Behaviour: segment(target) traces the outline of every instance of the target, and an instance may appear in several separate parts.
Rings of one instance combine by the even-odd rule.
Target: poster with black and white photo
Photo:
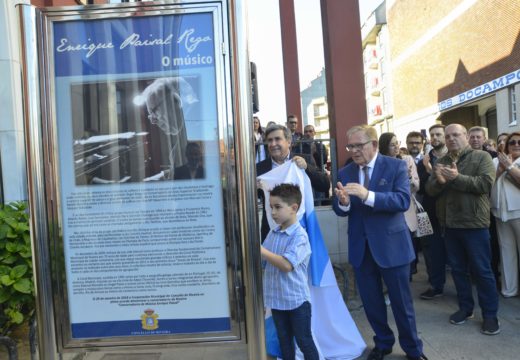
[[[66,269],[68,308],[73,339],[191,333],[226,332],[231,328],[228,286],[220,152],[216,67],[217,47],[212,12],[69,21],[53,23],[53,57],[59,164],[61,213]]]

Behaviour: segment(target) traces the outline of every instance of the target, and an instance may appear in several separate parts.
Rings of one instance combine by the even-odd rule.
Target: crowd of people
[[[316,132],[314,125],[305,125],[303,134],[297,130],[298,118],[294,115],[289,115],[286,123],[286,127],[290,133],[291,147],[292,151],[299,154],[306,154],[313,157],[314,164],[322,170],[325,170],[328,162],[329,153],[327,148],[324,143],[316,139],[315,140]],[[257,116],[253,116],[253,131],[254,129],[253,139],[255,147],[255,159],[257,163],[265,159],[268,153],[265,130],[276,123],[270,121],[265,129],[260,125],[260,120]]]
[[[329,152],[323,141],[316,139],[316,131],[314,125],[306,125],[303,130],[303,134],[297,130],[298,119],[296,115],[291,114],[287,118],[285,126],[290,135],[291,151],[293,154],[307,155],[311,157],[311,164],[319,169],[323,173],[331,174],[328,169],[329,159]],[[264,129],[260,124],[260,120],[257,116],[253,116],[253,128],[254,132],[253,136],[255,160],[256,164],[262,161],[269,157],[268,143],[266,137],[266,129],[275,124],[271,120]],[[330,187],[325,191],[315,191],[314,196],[316,203],[321,205],[330,204],[328,200],[330,196]]]
[[[458,310],[447,319],[451,324],[460,325],[473,316],[475,305],[471,284],[475,284],[482,316],[481,333],[494,336],[501,331],[498,316],[499,293],[505,298],[519,296],[520,214],[520,132],[501,133],[495,142],[486,138],[486,130],[481,127],[466,128],[459,124],[434,124],[425,132],[410,132],[406,138],[406,147],[401,147],[395,133],[387,132],[378,136],[375,129],[366,125],[352,127],[347,134],[347,150],[351,158],[339,172],[334,191],[333,208],[337,216],[349,216],[348,239],[349,261],[353,267],[359,292],[367,318],[375,334],[375,345],[366,359],[379,360],[391,353],[396,338],[388,325],[383,281],[386,287],[399,334],[399,343],[409,359],[426,359],[417,332],[409,282],[417,271],[418,252],[422,250],[430,287],[420,294],[420,299],[429,300],[443,296],[447,269],[451,271],[457,294]],[[310,176],[314,192],[329,192],[330,180],[321,164],[327,161],[327,152],[318,145],[292,145],[303,139],[313,139],[315,132],[311,125],[305,126],[303,135],[297,131],[297,118],[289,115],[286,126],[270,125],[258,137],[255,122],[255,147],[264,146],[265,158],[257,163],[257,173],[262,174],[292,160]],[[421,204],[428,215],[434,233],[419,238],[415,236],[418,225],[416,204]],[[288,273],[302,265],[296,262],[291,264],[284,263],[283,273]],[[270,230],[265,222],[262,227],[262,239],[266,238]],[[292,200],[285,204],[297,211]],[[284,256],[283,245],[278,255]]]

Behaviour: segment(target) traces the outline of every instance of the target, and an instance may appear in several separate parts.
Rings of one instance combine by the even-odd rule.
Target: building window
[[[320,104],[314,104],[313,106],[314,118],[326,116],[327,114],[327,109],[326,104],[322,103],[318,103]]]
[[[385,44],[383,35],[383,31],[379,31],[377,35],[377,43],[379,50],[380,48],[380,53],[384,53],[385,51]]]
[[[512,126],[517,125],[518,115],[517,99],[518,99],[514,86],[513,86],[509,88],[509,92],[510,98],[509,96],[510,104],[510,114],[509,125]]]
[[[381,80],[382,84],[385,84],[386,82],[386,76],[387,68],[386,70],[387,65],[384,56],[382,56],[380,60],[380,66]]]
[[[319,117],[320,115],[320,111],[319,106],[318,104],[314,104],[313,107],[314,113],[314,117]]]
[[[382,106],[382,110],[384,114],[388,114],[389,113],[388,102],[388,92],[386,87],[381,90]]]

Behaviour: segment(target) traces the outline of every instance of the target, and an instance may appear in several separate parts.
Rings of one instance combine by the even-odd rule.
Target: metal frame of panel
[[[263,334],[263,309],[257,221],[255,176],[251,142],[251,104],[247,50],[246,11],[244,1],[195,1],[153,2],[37,9],[26,5],[19,6],[21,21],[23,59],[24,109],[28,162],[29,195],[31,202],[31,226],[37,297],[37,315],[41,358],[54,359],[59,352],[96,350],[122,347],[135,349],[147,346],[175,344],[185,346],[196,343],[247,342],[250,359],[265,358]],[[63,246],[61,237],[60,182],[58,165],[54,79],[52,75],[52,25],[55,21],[103,19],[118,17],[147,16],[198,12],[213,12],[216,55],[215,59],[219,140],[222,145],[221,161],[223,165],[222,179],[225,216],[225,235],[228,240],[228,278],[232,325],[230,333],[221,334],[198,334],[75,340],[71,338],[63,257]]]

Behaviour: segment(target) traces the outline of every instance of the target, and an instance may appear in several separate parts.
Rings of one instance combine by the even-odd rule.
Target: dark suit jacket
[[[174,173],[174,180],[188,180],[192,179],[191,177],[190,170],[187,165],[184,165],[180,167],[176,167]],[[204,172],[204,168],[201,166],[199,166],[196,171],[196,173],[194,179],[203,179],[205,176]]]
[[[319,141],[315,141],[311,142],[306,142],[300,143],[301,153],[306,154],[312,155],[316,165],[320,168],[324,167],[327,163],[328,152],[327,149],[323,143]]]
[[[317,168],[313,159],[311,156],[304,154],[290,154],[290,159],[294,156],[301,156],[306,160],[307,164],[306,174],[309,176],[312,187],[315,191],[328,193],[330,185],[330,181],[326,173],[322,172]],[[265,210],[265,206],[270,206],[265,203],[265,199],[262,191],[259,189],[259,196],[262,200],[264,207],[262,215],[261,234],[263,242],[270,230],[267,219]],[[263,161],[256,164],[256,168],[257,176],[262,175],[272,170],[272,160],[270,156]]]
[[[410,263],[415,257],[408,228],[405,221],[404,212],[410,207],[410,187],[406,163],[400,159],[392,158],[378,154],[374,168],[370,179],[369,190],[375,192],[375,200],[374,207],[366,206],[359,198],[354,196],[350,197],[350,208],[347,213],[339,208],[337,196],[334,198],[333,207],[338,216],[349,216],[348,237],[348,248],[349,262],[355,267],[359,267],[362,262],[366,247],[368,246],[376,263],[383,268],[395,267]],[[344,185],[348,183],[359,183],[359,166],[353,162],[340,170],[338,174],[338,180]]]

